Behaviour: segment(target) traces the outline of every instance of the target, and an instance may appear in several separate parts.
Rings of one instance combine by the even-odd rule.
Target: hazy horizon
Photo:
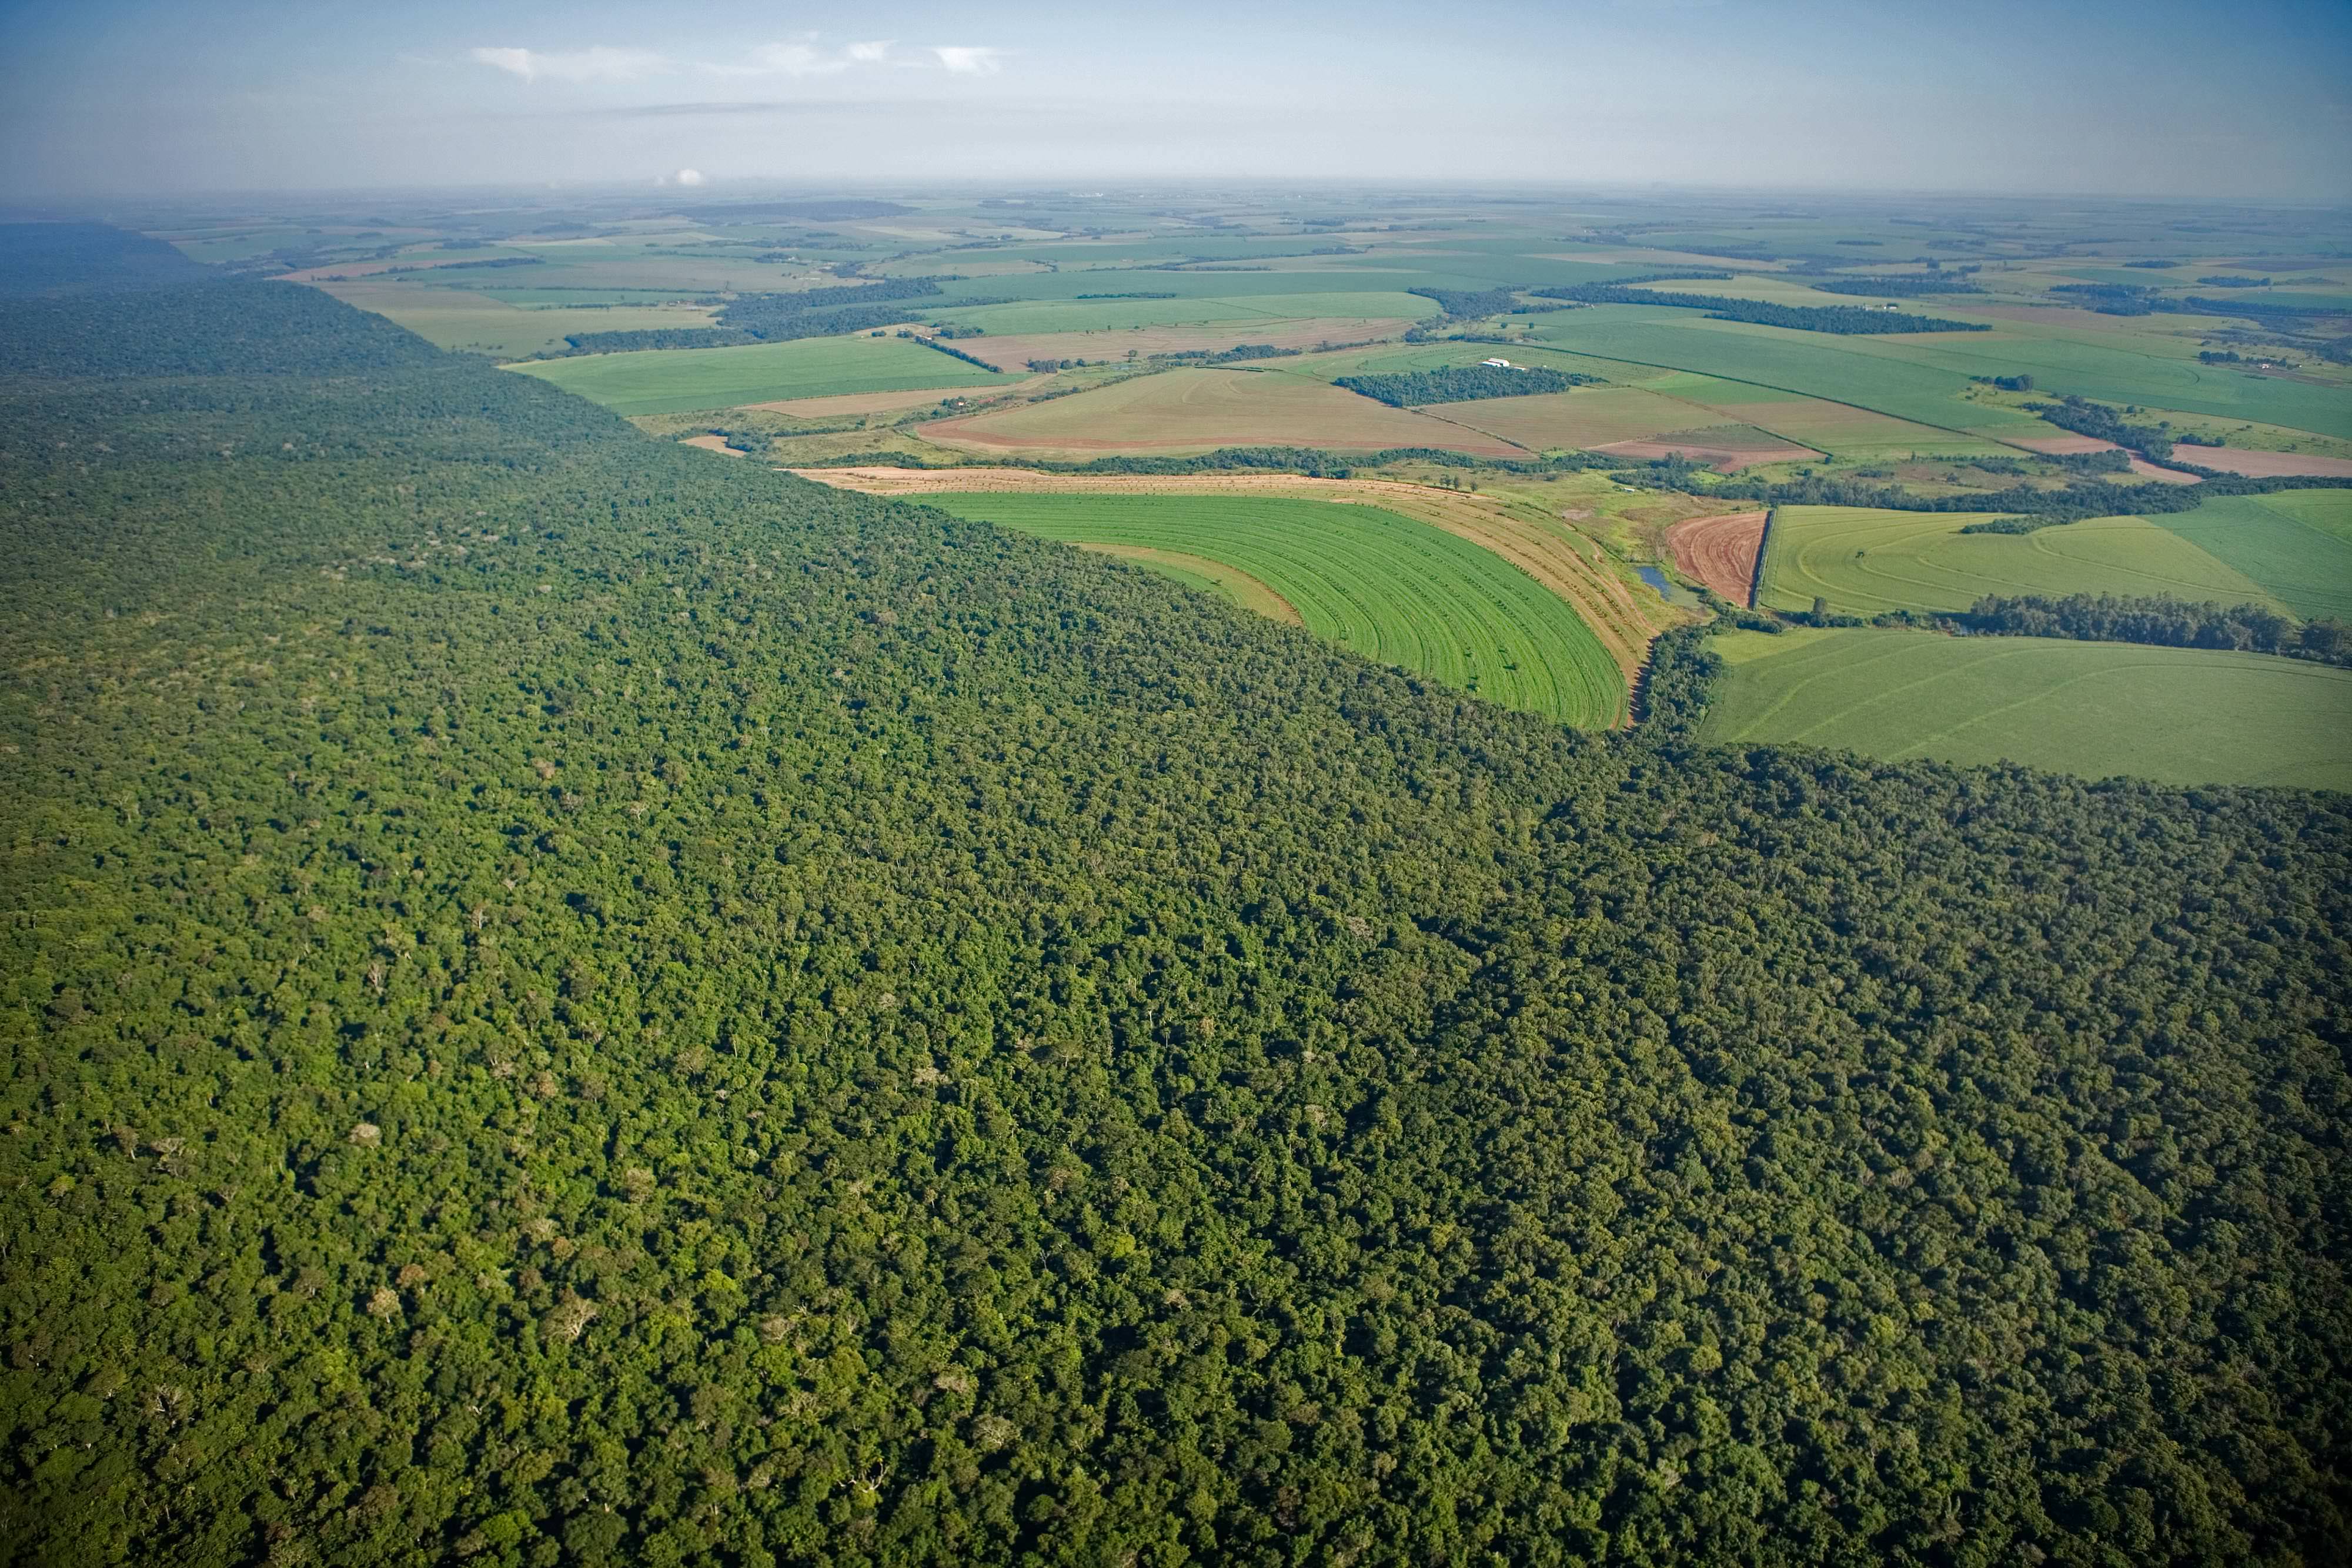
[[[1620,0],[1584,5],[1195,7],[1180,20],[1115,18],[1065,5],[911,6],[844,32],[764,7],[723,3],[697,12],[691,27],[644,5],[512,4],[268,11],[245,0],[196,11],[104,0],[73,12],[0,16],[11,88],[0,110],[0,198],[21,204],[113,197],[412,189],[640,189],[689,172],[705,186],[1162,184],[1192,181],[1600,189],[2339,202],[2352,197],[2352,13],[2340,6],[2092,4],[2056,15],[2005,1],[1962,16],[1922,5],[1865,6],[1818,0],[1766,13],[1699,0]]]

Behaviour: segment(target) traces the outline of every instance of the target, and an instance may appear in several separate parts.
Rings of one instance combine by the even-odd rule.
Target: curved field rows
[[[1591,541],[1540,507],[1496,497],[1390,479],[1321,479],[1293,476],[1224,474],[1185,476],[1072,476],[1021,469],[975,466],[944,471],[877,467],[792,470],[801,477],[873,494],[906,496],[949,492],[1091,495],[1290,496],[1325,502],[1361,501],[1443,529],[1496,553],[1567,601],[1619,666],[1628,688],[1659,631],[1685,618],[1666,609],[1655,595],[1632,588]]]
[[[1798,744],[1840,747],[1885,758],[1928,758],[1964,764],[2016,763],[2098,778],[2126,773],[2172,783],[2352,788],[2352,671],[2262,654],[2032,638],[1949,637],[1924,631],[1858,629],[1728,633],[1710,642],[1732,667],[1700,733],[1708,742]]]
[[[1502,704],[1591,727],[1614,725],[1625,712],[1625,685],[1619,667],[1567,603],[1485,549],[1399,514],[1369,506],[1338,507],[1284,497],[1077,496],[1000,493],[937,494],[925,499],[952,512],[1073,544],[1122,546],[1209,558],[1258,580],[1294,607],[1307,629],[1383,663],[1399,665]]]
[[[1665,537],[1678,569],[1734,604],[1748,605],[1754,584],[1757,557],[1765,534],[1768,514],[1764,509],[1712,517],[1689,518],[1668,528]]]
[[[1224,563],[1200,555],[1139,546],[1087,542],[1079,548],[1143,565],[1192,587],[1224,597],[1243,608],[1286,624],[1304,625],[1303,619],[1292,605],[1263,581]]]
[[[1825,507],[1779,507],[1771,531],[1759,604],[1777,610],[1806,611],[1818,596],[1841,613],[1871,614],[1891,610],[1963,611],[1986,594],[2110,593],[2234,602],[2274,602],[2257,582],[2173,532],[2136,516],[2093,519],[2019,535],[1962,535],[1959,528],[1991,514],[1941,514]]]

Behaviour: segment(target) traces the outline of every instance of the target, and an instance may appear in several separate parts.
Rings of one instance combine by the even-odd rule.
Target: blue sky
[[[0,193],[12,197],[457,184],[636,184],[693,168],[711,184],[781,181],[814,185],[1160,178],[1398,180],[2352,198],[2352,5],[1845,3],[1842,0],[1577,0],[1565,4],[1192,4],[1144,10],[1050,3],[817,9],[718,1],[692,7],[589,3],[137,4],[118,0],[37,7],[0,0]]]

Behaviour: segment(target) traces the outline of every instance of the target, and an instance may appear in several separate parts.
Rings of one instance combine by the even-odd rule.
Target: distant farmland
[[[999,451],[1030,451],[1092,455],[1111,452],[1198,452],[1226,445],[1282,444],[1354,450],[1419,446],[1448,448],[1483,455],[1520,456],[1525,453],[1503,441],[1423,413],[1387,407],[1308,378],[1269,371],[1206,369],[1177,371],[1125,380],[1092,391],[924,427],[925,438],[941,444]]]
[[[1759,605],[1784,611],[1807,611],[1818,596],[1840,613],[1873,614],[1893,610],[1961,611],[1986,594],[2113,593],[2240,602],[2271,601],[2262,585],[2167,528],[2137,517],[2094,519],[2019,535],[1962,535],[1958,529],[1979,516],[1821,507],[1788,507],[1776,510],[1767,544]]]
[[[2178,784],[2276,785],[2352,789],[2352,671],[2263,654],[2013,637],[1954,638],[1926,632],[1861,629],[1727,633],[1709,643],[1733,665],[1700,732],[1708,742],[1798,744],[1844,748],[1886,758],[1927,758],[1965,764],[2011,762],[2096,778],[2126,774]]]
[[[919,389],[1002,385],[1007,379],[906,340],[859,336],[685,350],[644,350],[537,361],[514,367],[626,415],[689,412],[791,399]]]
[[[1294,608],[1308,630],[1381,662],[1399,665],[1498,703],[1589,727],[1612,726],[1622,716],[1625,692],[1618,666],[1568,604],[1493,553],[1454,535],[1381,508],[1272,497],[1087,496],[994,493],[927,495],[926,504],[1065,542],[1124,547],[1206,559],[1248,575]]]

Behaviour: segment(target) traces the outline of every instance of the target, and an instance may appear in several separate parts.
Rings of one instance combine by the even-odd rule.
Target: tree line
[[[1334,385],[1395,407],[1559,392],[1582,385],[1596,384],[1601,378],[1537,366],[1475,366],[1440,367],[1426,371],[1352,375],[1335,379]]]
[[[1726,297],[1663,291],[1620,283],[1589,283],[1536,289],[1539,297],[1591,304],[1647,305],[1706,310],[1716,319],[1797,329],[1848,335],[1989,330],[1987,324],[1931,318],[1904,312],[1853,307],[1815,307],[1791,306]]]

